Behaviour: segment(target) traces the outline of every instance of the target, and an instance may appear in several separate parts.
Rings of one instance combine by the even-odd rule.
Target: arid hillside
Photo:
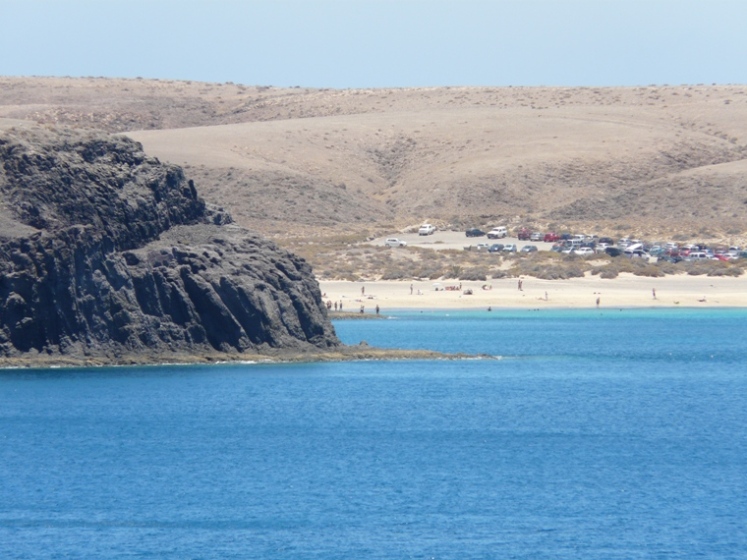
[[[27,123],[54,124],[122,132],[142,142],[147,153],[184,166],[203,197],[226,207],[240,224],[274,237],[357,235],[399,231],[428,220],[439,226],[523,225],[615,234],[744,240],[747,233],[747,86],[656,86],[629,88],[454,88],[351,90],[282,89],[231,84],[92,78],[0,78],[0,127]]]

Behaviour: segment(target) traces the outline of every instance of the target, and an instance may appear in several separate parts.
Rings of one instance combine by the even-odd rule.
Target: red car
[[[529,240],[531,236],[531,231],[525,228],[521,228],[518,233],[518,239],[521,240]]]
[[[544,235],[544,241],[547,242],[551,242],[553,243],[560,240],[560,235],[557,234],[553,232],[549,232]]]

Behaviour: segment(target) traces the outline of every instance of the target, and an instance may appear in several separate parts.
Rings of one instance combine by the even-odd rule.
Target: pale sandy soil
[[[142,143],[147,154],[182,166],[202,197],[227,209],[237,223],[277,240],[353,236],[359,239],[403,232],[427,219],[442,230],[498,225],[622,237],[745,245],[747,241],[744,177],[747,170],[747,86],[663,85],[619,88],[507,87],[460,87],[335,90],[135,79],[0,77],[0,129],[19,125],[68,126],[126,133]]]
[[[459,286],[459,282],[403,281],[353,282],[339,281],[321,281],[320,285],[325,301],[343,302],[343,311],[359,311],[363,305],[366,313],[374,313],[377,304],[382,313],[397,309],[445,309],[514,308],[523,309],[564,308],[594,308],[599,303],[599,308],[690,307],[747,307],[747,278],[734,278],[678,276],[659,278],[640,277],[626,274],[614,279],[603,279],[596,276],[559,281],[523,278],[522,290],[518,290],[518,279],[504,279],[485,282],[461,282],[462,290],[434,289]],[[466,294],[470,288],[473,294]]]

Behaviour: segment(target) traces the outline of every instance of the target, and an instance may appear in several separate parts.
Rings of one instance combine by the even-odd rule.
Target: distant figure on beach
[[[336,300],[334,303],[334,307],[335,313],[338,309],[338,303]]]
[[[490,305],[487,309],[488,312],[491,312],[492,311],[492,307]]]
[[[548,294],[545,290],[544,297],[545,301],[548,301]]]
[[[422,292],[419,288],[417,294],[418,295],[422,295]]]
[[[378,304],[377,304],[375,308],[375,312],[377,316],[378,315],[380,314],[380,308]]]
[[[365,295],[365,286],[362,286],[361,289],[361,294],[362,296]]]
[[[342,311],[343,309],[343,304],[341,300],[339,303],[339,310]]]
[[[523,281],[524,280],[520,279],[518,281],[518,289],[519,291],[523,291]]]
[[[414,294],[413,293],[413,284],[411,284],[410,287],[410,295]]]
[[[364,305],[361,305],[360,308],[360,313],[363,314],[364,312]]]
[[[656,296],[656,292],[655,288],[652,288],[652,293],[653,299],[657,299]]]
[[[600,299],[598,296],[596,299],[596,307],[598,308],[600,305]]]

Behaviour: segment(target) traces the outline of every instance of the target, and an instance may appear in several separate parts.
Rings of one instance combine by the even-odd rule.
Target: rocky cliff
[[[161,362],[173,355],[210,356],[327,349],[341,345],[326,315],[319,289],[306,262],[258,236],[236,226],[225,212],[207,207],[181,169],[146,156],[139,144],[123,137],[37,130],[9,132],[0,137],[0,358],[68,356],[107,362],[126,362],[145,355]]]

